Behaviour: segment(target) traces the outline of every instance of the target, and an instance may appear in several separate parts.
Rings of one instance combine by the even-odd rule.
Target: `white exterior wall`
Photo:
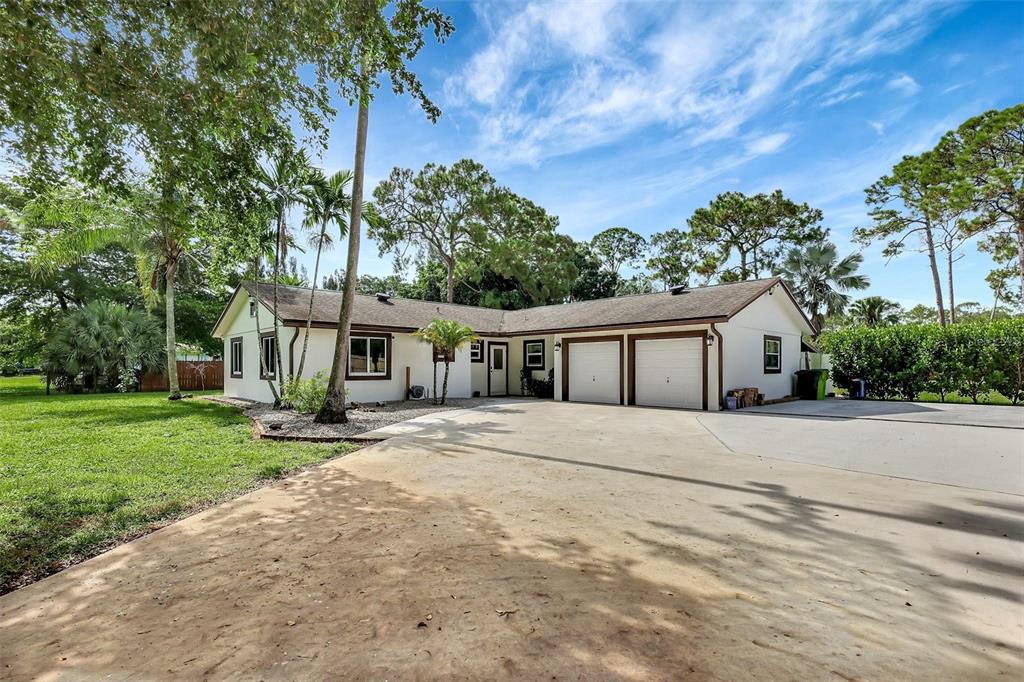
[[[629,386],[632,379],[629,375],[628,356],[628,343],[630,335],[641,335],[653,333],[681,331],[704,331],[713,336],[709,330],[709,325],[683,325],[677,326],[603,331],[559,334],[552,337],[552,365],[555,370],[555,400],[562,400],[562,352],[554,353],[553,348],[554,343],[561,342],[568,338],[580,338],[598,336],[624,335],[623,344],[623,391],[628,401]],[[716,344],[707,349],[708,401],[708,411],[719,411],[718,360],[718,349]]]
[[[724,384],[726,390],[756,386],[766,399],[777,399],[792,395],[795,379],[793,373],[800,368],[800,356],[801,334],[806,325],[786,293],[777,287],[772,295],[764,294],[738,313],[727,323],[717,325],[724,338]],[[763,343],[765,335],[782,337],[782,351],[781,372],[776,374],[765,374],[763,363]]]
[[[509,394],[514,395],[522,395],[522,385],[520,372],[525,363],[523,341],[544,341],[545,366],[543,370],[532,370],[531,374],[534,379],[546,379],[549,371],[553,367],[554,357],[553,345],[554,336],[536,336],[514,337],[506,339],[509,343]],[[556,373],[556,392],[559,382],[558,376]]]
[[[266,381],[259,378],[258,338],[254,319],[248,315],[249,297],[241,291],[227,315],[235,315],[224,337],[226,365],[224,395],[271,402],[274,398]],[[423,385],[433,394],[433,365],[431,357],[431,346],[411,334],[380,332],[381,336],[391,337],[391,377],[387,380],[348,380],[345,385],[349,392],[349,399],[355,402],[369,402],[403,400],[406,396],[406,368],[410,367],[411,385]],[[322,370],[329,374],[332,364],[337,331],[333,329],[315,329],[311,330],[303,376],[307,378]],[[451,363],[447,394],[452,397],[470,397],[472,392],[469,350],[468,345],[456,353],[455,361]],[[239,379],[230,377],[230,338],[243,337],[243,377]],[[289,371],[289,348],[295,333],[295,328],[282,326],[279,332],[283,370]],[[294,359],[297,366],[301,355],[305,329],[300,329],[294,344]],[[260,313],[262,331],[270,331],[271,312],[264,307]],[[443,382],[444,364],[438,363],[438,393]]]

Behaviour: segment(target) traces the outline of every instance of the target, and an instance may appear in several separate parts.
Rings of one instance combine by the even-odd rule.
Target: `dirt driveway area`
[[[1018,680],[1024,672],[1023,497],[738,454],[729,450],[692,413],[544,402],[503,405],[425,418],[398,436],[188,519],[0,599],[0,677],[15,679],[557,679]]]

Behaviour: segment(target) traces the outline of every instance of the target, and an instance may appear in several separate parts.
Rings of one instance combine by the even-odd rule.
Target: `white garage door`
[[[699,338],[636,340],[635,345],[635,399],[637,405],[703,409],[703,363],[702,352],[703,340]]]
[[[619,342],[598,342],[570,343],[569,348],[569,401],[608,403],[618,404],[620,400],[620,359]]]

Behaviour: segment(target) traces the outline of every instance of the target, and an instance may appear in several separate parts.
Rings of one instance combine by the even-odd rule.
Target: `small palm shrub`
[[[328,384],[327,372],[322,370],[308,379],[294,378],[285,383],[282,400],[283,404],[290,407],[300,413],[317,413],[325,403]]]
[[[57,386],[73,391],[81,386],[94,391],[115,389],[123,391],[135,390],[140,372],[163,369],[165,342],[160,322],[143,311],[107,301],[95,301],[64,316],[43,350],[43,367],[55,380]]]

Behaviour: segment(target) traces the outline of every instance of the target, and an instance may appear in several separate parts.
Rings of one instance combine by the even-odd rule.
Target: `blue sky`
[[[583,240],[610,226],[624,225],[646,236],[671,227],[682,227],[693,211],[727,189],[752,193],[780,188],[790,197],[820,208],[842,253],[859,249],[849,239],[853,227],[867,223],[862,191],[904,155],[927,150],[945,132],[974,114],[1024,101],[1024,3],[723,3],[684,4],[652,2],[443,3],[457,30],[445,46],[429,45],[413,65],[445,115],[433,126],[411,101],[382,89],[371,109],[367,165],[368,188],[397,165],[417,169],[427,162],[450,163],[467,156],[484,163],[499,182],[539,203],[561,219],[561,231]],[[879,244],[863,251],[873,293],[905,304],[934,303],[926,257],[914,251],[886,264]],[[984,278],[992,264],[971,243],[957,266],[958,299],[992,303]],[[341,103],[322,164],[328,170],[351,167],[355,115]],[[367,241],[361,251],[360,272],[389,275],[392,262]],[[343,243],[324,258],[326,271],[342,265]]]

